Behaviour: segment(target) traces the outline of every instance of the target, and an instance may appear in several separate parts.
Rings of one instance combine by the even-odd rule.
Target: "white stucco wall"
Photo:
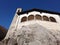
[[[13,33],[13,32],[18,31],[21,27],[25,25],[29,25],[37,23],[40,25],[41,25],[46,28],[48,29],[59,30],[60,30],[60,17],[58,15],[54,14],[42,13],[35,11],[33,11],[27,14],[23,14],[18,16],[16,13],[15,15],[12,22],[7,34],[5,38],[6,38],[10,37]],[[31,14],[35,16],[37,14],[41,15],[42,17],[44,15],[48,17],[52,16],[53,17],[56,19],[57,23],[55,22],[45,21],[41,20],[43,21],[39,20],[34,20],[28,21],[28,20],[25,22],[21,22],[22,17],[26,16],[27,18],[30,14],[31,16]]]

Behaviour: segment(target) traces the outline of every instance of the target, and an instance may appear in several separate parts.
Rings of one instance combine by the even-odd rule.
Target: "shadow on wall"
[[[6,34],[8,30],[5,28],[1,26],[0,27],[0,41],[2,41],[6,35]]]

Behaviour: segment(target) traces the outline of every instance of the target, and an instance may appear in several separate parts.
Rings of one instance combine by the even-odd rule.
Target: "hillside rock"
[[[18,30],[13,33],[11,38],[6,39],[1,42],[1,44],[6,45],[60,45],[60,31],[59,30],[55,30],[51,29],[50,30],[45,28],[45,27],[42,26],[38,24],[34,24],[32,25],[22,26],[22,28]]]
[[[0,27],[0,41],[3,40],[6,35],[7,31],[7,29],[1,26]]]

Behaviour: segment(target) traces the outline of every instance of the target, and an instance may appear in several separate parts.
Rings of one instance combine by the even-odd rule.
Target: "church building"
[[[12,34],[15,34],[15,32],[20,30],[20,28],[24,27],[24,26],[33,24],[38,23],[40,25],[41,25],[46,28],[50,30],[52,29],[53,30],[60,30],[60,13],[50,11],[38,9],[34,9],[36,8],[30,10],[22,11],[22,9],[20,8],[18,8],[13,19],[9,29],[5,38],[5,39],[10,38],[14,35]],[[17,33],[16,34],[17,36]]]

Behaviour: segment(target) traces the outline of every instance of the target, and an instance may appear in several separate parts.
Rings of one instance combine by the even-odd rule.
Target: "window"
[[[31,14],[29,17],[28,15],[28,20],[33,20],[34,18],[33,14],[32,16]]]
[[[42,19],[41,15],[38,15],[38,13],[35,17],[36,19],[41,20],[42,20]]]
[[[49,18],[47,16],[43,16],[43,20],[48,21],[49,21]]]
[[[23,22],[27,21],[27,17],[26,16],[22,18],[21,21],[22,22]]]
[[[49,19],[51,20],[49,21],[56,22],[55,18],[51,17]]]

